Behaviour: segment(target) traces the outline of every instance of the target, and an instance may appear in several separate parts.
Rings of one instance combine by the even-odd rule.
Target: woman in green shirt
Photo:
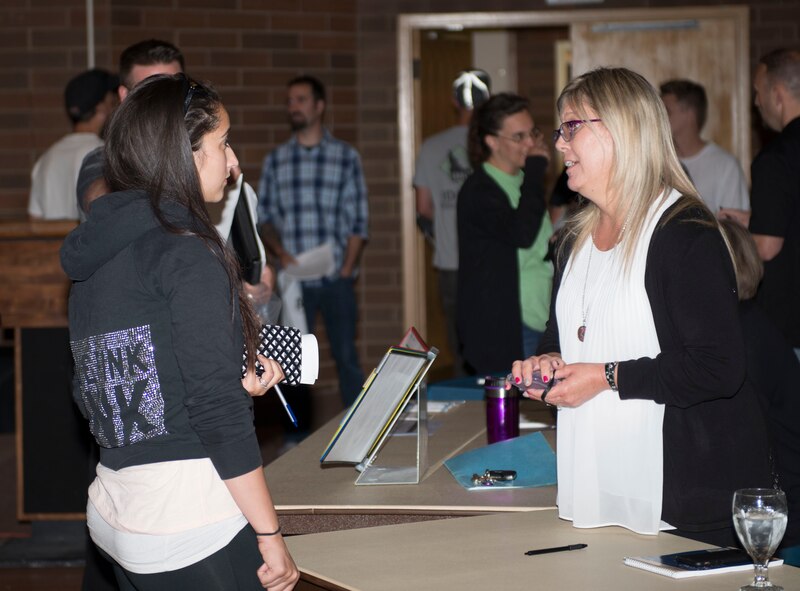
[[[494,96],[474,112],[469,133],[469,153],[474,172],[465,182],[459,194],[457,209],[459,245],[459,294],[457,324],[467,365],[477,373],[492,373],[504,371],[516,353],[533,354],[548,317],[552,279],[552,265],[544,260],[552,228],[545,207],[543,181],[550,156],[549,147],[534,125],[526,99],[512,94],[503,93]]]

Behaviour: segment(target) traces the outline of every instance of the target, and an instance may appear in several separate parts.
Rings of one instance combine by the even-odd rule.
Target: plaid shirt
[[[343,263],[347,243],[350,236],[367,237],[368,210],[366,189],[359,156],[356,150],[347,144],[334,138],[325,130],[322,141],[318,145],[308,148],[299,144],[295,136],[277,148],[265,158],[258,190],[259,200],[258,211],[259,223],[269,223],[280,233],[283,246],[287,252],[294,256],[327,242],[332,241],[337,275]],[[308,281],[308,286],[320,281]]]

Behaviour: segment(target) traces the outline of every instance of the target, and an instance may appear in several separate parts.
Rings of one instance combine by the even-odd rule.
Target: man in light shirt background
[[[660,86],[661,96],[668,114],[673,139],[679,159],[690,176],[699,194],[711,211],[718,215],[723,207],[746,211],[750,209],[749,193],[745,177],[741,166],[737,159],[712,141],[706,141],[700,136],[706,121],[708,106],[707,96],[703,86],[689,80],[670,80]]]
[[[119,83],[117,77],[101,69],[92,69],[77,75],[68,82],[64,94],[66,112],[72,123],[72,131],[53,144],[36,162],[32,171],[28,212],[31,219],[52,220],[77,220],[80,216],[75,198],[74,189],[83,158],[90,152],[103,144],[100,134],[106,121],[117,104],[116,94]]]

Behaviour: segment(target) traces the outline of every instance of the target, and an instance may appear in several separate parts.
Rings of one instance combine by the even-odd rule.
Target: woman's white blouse
[[[559,411],[557,436],[558,488],[559,517],[572,521],[576,527],[623,526],[638,533],[653,534],[672,527],[661,521],[663,471],[662,434],[664,407],[650,400],[621,400],[618,394],[607,389],[577,408],[563,408]],[[656,201],[637,245],[631,266],[626,271],[623,267],[621,246],[602,253],[590,240],[571,255],[561,282],[556,304],[561,352],[566,363],[602,363],[657,356],[660,350],[650,304],[645,288],[645,271],[647,255],[654,229],[662,215],[681,195],[673,190],[666,199]],[[584,342],[578,339],[577,330],[585,321],[586,328]]]

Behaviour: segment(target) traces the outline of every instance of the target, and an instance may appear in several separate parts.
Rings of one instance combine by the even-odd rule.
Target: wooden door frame
[[[619,22],[669,20],[682,21],[697,19],[731,19],[736,29],[736,55],[732,56],[736,64],[736,82],[732,108],[734,114],[733,143],[735,155],[744,163],[750,162],[750,128],[749,8],[745,6],[696,7],[621,9],[605,9],[511,12],[471,13],[405,14],[398,16],[397,38],[398,48],[398,110],[400,177],[403,308],[404,326],[416,326],[423,336],[427,333],[424,266],[424,250],[416,228],[414,195],[412,183],[415,156],[419,142],[419,121],[415,111],[415,82],[413,72],[413,61],[418,49],[415,42],[421,30],[434,29],[472,29],[483,28],[512,29],[538,27],[567,27],[575,23],[614,21]]]

